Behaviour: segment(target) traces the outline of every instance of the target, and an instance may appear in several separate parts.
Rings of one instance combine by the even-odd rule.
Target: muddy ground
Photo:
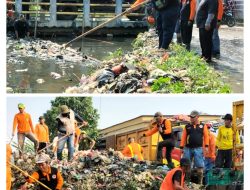
[[[225,72],[228,76],[229,77],[225,80],[227,81],[231,84],[233,92],[236,93],[243,93],[244,91],[244,37],[243,33],[245,28],[241,27],[228,27],[223,25],[219,30],[219,34],[221,42],[221,55],[220,59],[213,59],[214,63],[212,65],[215,69],[221,71]],[[200,49],[198,29],[194,27],[192,43],[192,48],[198,52],[202,51]]]

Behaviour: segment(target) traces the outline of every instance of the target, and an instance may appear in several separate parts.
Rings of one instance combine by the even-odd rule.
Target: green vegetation
[[[197,55],[193,52],[186,51],[184,47],[175,44],[170,47],[172,54],[163,64],[159,64],[156,66],[166,72],[171,72],[175,70],[186,70],[187,72],[186,77],[190,79],[190,84],[188,85],[181,81],[178,81],[174,83],[168,78],[161,78],[157,79],[152,87],[152,91],[159,91],[167,93],[230,93],[231,89],[229,85],[224,83],[221,79],[222,74],[216,71]]]
[[[123,50],[120,48],[115,51],[113,52],[110,52],[108,57],[107,58],[107,59],[120,58],[123,56]]]

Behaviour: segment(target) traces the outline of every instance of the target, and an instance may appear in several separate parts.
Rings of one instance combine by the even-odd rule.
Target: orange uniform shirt
[[[166,129],[164,130],[164,134],[170,134],[172,132],[171,121],[167,119],[165,119],[165,125]],[[158,130],[157,124],[153,125],[154,127],[150,130],[145,133],[147,135],[145,136],[150,136],[159,131]],[[161,125],[164,121],[164,119],[163,119]]]
[[[218,11],[217,20],[222,20],[224,10],[223,5],[223,0],[218,0]]]
[[[81,131],[77,125],[75,125],[75,132],[74,145],[78,145],[79,143],[79,139],[81,132]]]
[[[9,163],[7,162],[11,162],[11,158],[12,150],[10,144],[6,144],[6,190],[11,190],[11,168]]]
[[[205,159],[206,158],[212,158],[210,159],[215,160],[216,157],[215,152],[216,142],[215,144],[216,137],[209,131],[208,130],[209,138],[209,150],[207,153],[204,149],[205,149],[205,141],[203,144],[203,150]]]
[[[13,132],[14,134],[17,126],[18,133],[23,133],[32,131],[34,133],[33,125],[32,122],[30,114],[26,113],[19,113],[15,115],[13,123]]]
[[[196,0],[191,0],[190,3],[190,11],[189,20],[192,21],[194,20],[196,12]],[[181,2],[183,6],[184,5],[186,4],[186,0],[182,0]]]
[[[43,125],[39,123],[38,125],[37,123],[35,130],[35,134],[39,142],[49,142],[49,133],[48,126],[45,124]]]
[[[57,175],[57,184],[56,189],[62,189],[63,183],[63,181],[64,183],[63,178],[60,172],[58,170]],[[51,173],[51,168],[49,168],[49,173],[47,174],[48,173],[43,173],[43,176],[45,176],[49,182],[50,180],[49,174]],[[36,179],[38,180],[39,179],[39,175],[38,172],[34,172],[31,176]],[[33,183],[36,181],[30,178],[26,181],[29,183]]]
[[[141,146],[139,145],[141,144],[135,143],[131,143],[125,147],[122,152],[122,153],[124,156],[132,158],[133,157],[136,155],[138,159],[138,160],[142,161],[140,160],[144,160],[142,154],[143,150]]]
[[[173,178],[174,174],[178,171],[183,171],[181,169],[180,167],[177,168],[175,168],[169,171],[163,181],[161,185],[160,190],[175,190],[175,188],[172,179],[173,181]],[[185,174],[182,173],[184,172],[182,172],[181,181],[180,185],[183,187],[184,187],[184,184]]]

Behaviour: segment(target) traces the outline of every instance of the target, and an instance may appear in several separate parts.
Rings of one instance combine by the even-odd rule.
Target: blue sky
[[[216,95],[208,96],[204,95],[194,96],[187,95],[163,96],[158,95],[156,96],[101,96],[93,96],[93,105],[98,111],[100,115],[100,118],[98,122],[98,128],[105,128],[113,125],[136,117],[142,115],[153,115],[155,112],[160,111],[164,114],[189,114],[193,109],[204,112],[210,114],[223,114],[232,112],[232,101],[242,100],[244,96],[237,94],[239,95]],[[56,98],[52,96],[48,97],[38,96],[40,97],[7,97],[7,136],[10,137],[12,130],[12,124],[14,116],[18,111],[17,104],[21,102],[26,105],[26,111],[31,114],[32,119],[34,124],[38,122],[38,117],[47,111],[50,107],[50,101]]]

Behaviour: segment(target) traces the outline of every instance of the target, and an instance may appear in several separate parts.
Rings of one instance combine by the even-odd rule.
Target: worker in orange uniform
[[[205,146],[205,140],[203,143],[203,150],[205,159],[204,161],[205,169],[204,173],[205,171],[205,184],[207,184],[208,180],[207,173],[208,175],[209,170],[210,170],[214,167],[215,163],[216,154],[215,153],[216,144],[215,141],[216,143],[216,138],[214,134],[210,131],[211,125],[207,125],[209,140],[209,145],[208,152],[206,152],[205,148],[204,144]]]
[[[212,43],[213,41],[212,46],[212,56],[218,59],[219,57],[220,59],[220,45],[219,30],[221,23],[221,22],[223,15],[224,10],[223,5],[223,0],[218,0],[218,9],[217,22],[217,26],[214,30],[213,32]]]
[[[145,160],[143,158],[142,152],[143,154],[143,150],[140,144],[136,143],[134,138],[132,137],[131,136],[128,140],[129,144],[123,149],[122,153],[125,157],[134,158],[137,160],[141,161]]]
[[[49,131],[48,127],[45,123],[45,120],[43,116],[40,116],[39,119],[39,124],[36,125],[35,132],[36,137],[39,143],[38,151],[45,148],[49,142]]]
[[[190,45],[192,37],[193,25],[196,12],[196,0],[181,0],[181,5],[180,18],[181,36],[182,42],[184,43],[187,50],[190,50]]]
[[[205,148],[204,153],[205,155],[208,151],[209,141],[207,126],[199,122],[199,113],[200,112],[193,110],[189,116],[190,118],[190,123],[186,125],[183,131],[182,137],[180,145],[180,149],[184,148],[183,157],[189,159],[190,161],[194,160],[194,167],[198,169],[197,170],[199,177],[199,183],[202,184],[203,178],[204,159],[203,156],[203,141]]]
[[[45,154],[41,154],[36,158],[36,162],[38,169],[37,171],[36,171],[30,176],[34,178],[33,180],[32,178],[27,178],[27,182],[23,185],[21,189],[24,190],[26,189],[27,183],[34,183],[35,181],[34,179],[35,179],[39,181],[48,187],[53,190],[61,190],[63,185],[63,178],[61,174],[58,169],[55,168],[50,166],[49,163],[49,156]],[[42,190],[46,190],[48,189],[39,184],[39,189]]]
[[[169,171],[163,181],[161,185],[160,190],[184,190],[188,189],[185,185],[185,177],[186,173],[190,172],[191,164],[189,159],[183,158],[180,161],[180,167],[175,168]]]
[[[11,167],[9,163],[7,162],[11,162],[12,149],[11,148],[10,144],[6,144],[6,190],[11,190],[11,176],[12,178],[11,173]]]
[[[75,132],[74,145],[75,151],[78,151],[79,147],[79,140],[81,133],[81,131],[77,125],[77,122],[76,119],[74,124],[75,126]]]
[[[25,110],[25,106],[23,103],[19,103],[18,105],[19,113],[16,114],[14,118],[13,125],[12,137],[14,137],[15,136],[16,126],[17,128],[18,144],[20,149],[19,150],[19,156],[22,157],[24,145],[25,137],[26,137],[31,140],[34,144],[34,148],[35,152],[37,151],[38,147],[38,141],[35,136],[32,122],[30,114],[26,113]]]
[[[159,132],[163,140],[164,141],[162,141],[158,143],[157,154],[157,160],[159,161],[164,158],[166,157],[168,163],[168,167],[173,168],[174,166],[173,161],[172,163],[171,153],[174,147],[175,143],[175,141],[172,132],[172,128],[170,120],[169,120],[165,118],[164,120],[162,113],[160,112],[156,112],[154,116],[154,120],[152,121],[151,126],[153,126],[153,129],[150,130],[143,134],[143,137],[148,136],[150,136],[157,132]],[[166,147],[166,155],[162,155],[162,148],[165,147]]]

